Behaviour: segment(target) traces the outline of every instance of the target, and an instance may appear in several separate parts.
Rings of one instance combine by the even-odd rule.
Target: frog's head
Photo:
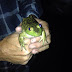
[[[32,36],[40,36],[42,33],[42,29],[43,29],[41,24],[35,24],[33,25],[34,24],[27,26],[25,30],[26,33]]]

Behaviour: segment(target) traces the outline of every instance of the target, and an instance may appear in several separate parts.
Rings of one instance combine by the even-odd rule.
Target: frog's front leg
[[[19,36],[19,42],[21,46],[21,52],[23,49],[23,47],[26,51],[24,40],[24,36],[22,32]]]
[[[46,35],[45,31],[42,31],[42,35],[41,38],[39,42],[41,42],[43,39],[43,46],[45,41],[45,39],[48,44],[48,41],[46,39]]]

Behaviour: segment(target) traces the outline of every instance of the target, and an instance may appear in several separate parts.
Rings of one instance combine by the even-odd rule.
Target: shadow
[[[51,35],[51,43],[49,49],[40,53],[36,55],[35,54],[35,58],[31,65],[31,69],[30,67],[31,72],[42,72],[40,71],[48,72],[50,69],[50,71],[53,70],[57,71],[57,69],[61,70],[59,67],[59,65],[61,65],[63,61],[62,59],[63,59],[62,53],[63,45],[65,43],[62,43],[62,39],[65,38],[63,35],[65,33],[66,29],[65,28],[67,24],[68,26],[69,22],[71,22],[70,18],[72,15],[72,9],[71,11],[72,7],[72,1],[70,0],[67,2],[67,0],[66,1],[64,0],[56,0],[58,1],[54,0],[46,0],[48,1],[44,0],[41,0],[41,2],[43,10],[43,14],[40,18],[43,20],[47,21],[48,22]]]

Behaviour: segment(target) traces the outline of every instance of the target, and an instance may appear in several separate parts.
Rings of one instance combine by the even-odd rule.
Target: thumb
[[[22,30],[21,26],[19,26],[15,28],[16,32],[20,33]]]
[[[21,21],[20,25],[15,28],[16,32],[20,33],[22,31],[21,24],[22,26],[22,22]]]
[[[34,19],[39,23],[43,20],[36,18]]]

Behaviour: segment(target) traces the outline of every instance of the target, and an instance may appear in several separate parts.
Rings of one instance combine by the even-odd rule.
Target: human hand
[[[21,52],[21,47],[18,40],[19,32],[19,31],[16,32],[8,36],[1,41],[0,42],[0,55],[1,61],[6,61],[16,64],[20,64],[24,65],[27,64],[30,59],[31,59],[32,55],[31,51],[30,50],[26,48],[27,49],[25,52],[24,48]],[[18,30],[18,29],[17,28],[17,30]]]
[[[40,38],[41,37],[36,37],[32,39],[31,40],[31,44],[29,46],[30,49],[32,49],[32,53],[35,54],[43,51],[49,48],[49,44],[51,43],[51,36],[49,30],[48,23],[47,22],[40,19],[35,18],[39,24],[43,24],[42,25],[45,30],[46,34],[46,38],[48,42],[47,44],[46,40],[43,46],[43,41],[39,42]]]

